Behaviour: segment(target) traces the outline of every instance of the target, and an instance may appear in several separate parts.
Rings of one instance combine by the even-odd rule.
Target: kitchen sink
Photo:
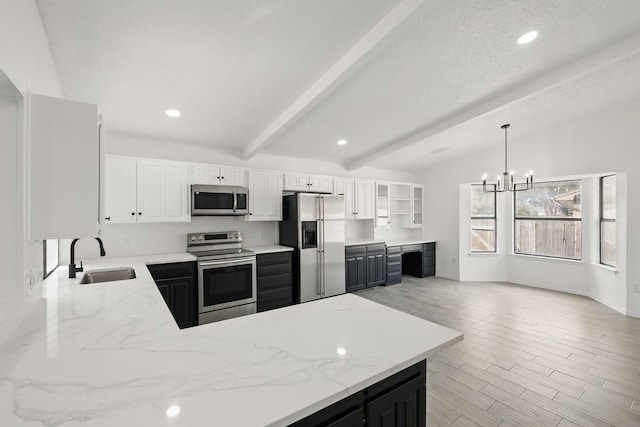
[[[126,267],[124,268],[117,268],[97,270],[93,270],[85,272],[80,280],[80,284],[88,284],[104,282],[126,280],[137,278],[135,271],[132,267]]]

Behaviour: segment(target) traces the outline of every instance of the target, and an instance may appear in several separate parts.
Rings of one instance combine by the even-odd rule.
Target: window
[[[615,230],[616,226],[616,175],[605,176],[600,178],[600,263],[615,267],[616,265],[616,234]]]
[[[44,278],[48,277],[59,265],[58,246],[58,240],[46,240],[43,242],[44,248],[43,252],[44,254]]]
[[[578,179],[574,181],[561,181],[536,183],[533,189],[515,193],[514,240],[514,253],[523,254],[572,259],[581,259],[581,183]]]
[[[496,252],[496,197],[495,193],[485,193],[482,188],[482,185],[471,185],[471,243],[470,248],[471,252]]]

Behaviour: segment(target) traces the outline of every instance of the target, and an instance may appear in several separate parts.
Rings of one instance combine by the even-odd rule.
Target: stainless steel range
[[[199,324],[209,323],[240,316],[255,313],[257,300],[256,257],[255,253],[241,247],[242,237],[238,230],[228,232],[195,233],[187,235],[187,251],[197,256],[198,270],[198,290]]]

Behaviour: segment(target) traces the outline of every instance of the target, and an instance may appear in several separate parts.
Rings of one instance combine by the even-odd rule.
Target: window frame
[[[48,272],[47,269],[47,240],[55,240],[57,246],[58,244],[59,246],[59,240],[57,239],[46,239],[42,241],[43,243],[43,279],[45,279],[51,275],[59,266],[59,251],[58,254],[57,262]]]
[[[494,223],[494,227],[493,231],[494,235],[494,250],[474,250],[471,246],[471,239],[469,240],[470,245],[469,250],[471,254],[498,254],[498,233],[497,210],[497,194],[494,192],[487,192],[493,194],[493,216],[472,216],[472,206],[470,206],[470,216],[469,214],[470,222],[470,239],[472,237],[471,233],[473,229],[472,224],[473,220],[478,220],[493,219]],[[473,191],[473,186],[482,187],[482,184],[470,184],[470,200],[472,199]]]
[[[599,262],[601,265],[613,268],[616,268],[617,260],[615,256],[615,249],[614,252],[614,260],[615,264],[610,264],[603,262],[602,241],[603,223],[616,223],[617,217],[617,208],[616,211],[616,217],[612,219],[610,218],[604,218],[603,214],[604,190],[604,178],[612,177],[616,177],[616,191],[617,189],[617,174],[610,174],[608,175],[600,176],[599,179],[599,243]],[[617,196],[616,198],[616,207],[617,205]],[[617,241],[616,243],[616,249],[617,247]]]
[[[538,257],[543,258],[566,261],[581,262],[583,261],[583,253],[582,249],[583,245],[582,238],[583,230],[582,225],[582,197],[583,179],[579,178],[577,179],[565,179],[549,181],[541,181],[535,184],[537,184],[571,182],[578,182],[580,186],[580,200],[581,214],[580,218],[570,217],[542,217],[538,218],[532,217],[518,217],[517,212],[517,199],[516,201],[517,192],[514,191],[512,200],[513,204],[513,217],[512,250],[513,255]],[[540,254],[534,254],[516,251],[516,224],[518,220],[545,221],[573,221],[580,222],[581,231],[580,248],[580,257],[578,258],[556,256]]]

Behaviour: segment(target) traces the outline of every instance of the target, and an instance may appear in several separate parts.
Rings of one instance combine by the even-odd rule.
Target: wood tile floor
[[[379,287],[358,292],[360,296],[454,329],[464,333],[464,340],[444,350],[428,361],[427,398],[427,421],[429,426],[633,426],[640,427],[640,319],[624,316],[586,297],[504,283],[460,282],[433,277],[421,279],[403,275],[403,284],[386,287]]]

